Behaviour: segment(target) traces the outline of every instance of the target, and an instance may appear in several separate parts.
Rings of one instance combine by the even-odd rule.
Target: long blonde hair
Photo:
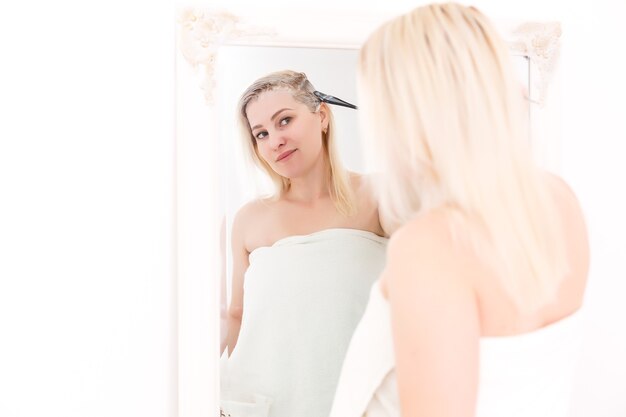
[[[503,285],[520,310],[534,310],[553,297],[567,270],[564,245],[559,237],[562,229],[553,200],[541,172],[532,161],[528,133],[528,117],[521,86],[516,80],[508,50],[486,17],[475,8],[448,3],[424,6],[388,22],[371,35],[360,52],[358,84],[362,129],[370,143],[368,158],[375,163],[375,170],[380,172],[378,191],[381,215],[394,224],[402,224],[419,212],[442,207],[452,207],[458,215],[451,218],[473,219],[463,224],[479,224],[488,245],[481,241],[479,233],[470,234],[470,239],[479,256],[491,264],[498,263]]]
[[[265,92],[277,90],[285,90],[290,92],[295,100],[307,106],[311,112],[317,112],[323,103],[313,94],[316,90],[304,73],[287,70],[271,73],[257,80],[245,90],[238,103],[238,123],[243,141],[243,145],[249,158],[270,177],[275,186],[274,199],[280,198],[290,187],[290,180],[277,174],[259,155],[256,141],[252,133],[247,116],[247,105],[261,94]],[[349,181],[349,177],[339,158],[335,138],[334,118],[331,109],[327,107],[329,122],[326,133],[322,132],[323,152],[326,164],[326,177],[329,182],[329,192],[338,211],[346,216],[350,216],[356,212],[356,207],[354,193]]]

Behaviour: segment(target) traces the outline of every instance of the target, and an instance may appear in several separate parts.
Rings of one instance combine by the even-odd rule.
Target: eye
[[[260,140],[266,137],[267,136],[267,132],[265,131],[261,131],[256,134],[255,137],[258,140]]]
[[[282,126],[284,126],[288,124],[290,122],[291,118],[292,117],[286,117],[282,119],[281,119],[279,124]]]

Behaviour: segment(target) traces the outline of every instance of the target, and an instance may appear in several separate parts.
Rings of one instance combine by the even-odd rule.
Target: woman
[[[574,194],[560,178],[542,171],[532,161],[527,138],[527,104],[515,79],[508,51],[488,20],[477,9],[454,4],[434,4],[414,10],[387,23],[373,33],[359,52],[359,96],[363,122],[381,177],[378,192],[381,213],[401,226],[391,232],[384,273],[372,289],[369,304],[350,344],[330,417],[383,416],[421,417],[566,416],[580,334],[580,313],[589,267],[588,239],[581,210]]]
[[[379,221],[377,207],[363,178],[342,169],[335,147],[333,116],[327,102],[346,105],[336,98],[317,92],[304,74],[291,71],[280,71],[259,79],[246,90],[239,101],[239,123],[243,132],[244,144],[252,158],[276,183],[276,194],[271,198],[255,200],[243,206],[234,219],[232,237],[233,263],[232,297],[229,308],[228,339],[229,356],[222,378],[222,406],[225,414],[235,417],[249,416],[298,417],[328,415],[344,355],[352,333],[365,308],[370,287],[382,270],[387,239]]]

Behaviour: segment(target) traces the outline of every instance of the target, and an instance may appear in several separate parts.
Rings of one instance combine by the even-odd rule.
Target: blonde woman
[[[400,225],[390,236],[385,270],[372,289],[369,304],[350,344],[330,417],[449,417],[565,417],[580,338],[581,307],[589,268],[589,252],[585,223],[576,197],[561,179],[541,170],[533,163],[528,147],[526,104],[510,63],[509,52],[487,18],[477,9],[449,3],[424,6],[388,22],[374,32],[361,49],[359,68],[359,105],[371,153],[382,175],[378,190],[381,213]]]
[[[239,120],[245,147],[251,159],[274,180],[276,191],[272,197],[252,201],[241,208],[234,219],[232,235],[233,267],[232,291],[228,323],[228,357],[222,377],[222,407],[224,414],[234,417],[255,416],[290,417],[324,416],[329,412],[344,355],[353,331],[365,308],[369,290],[383,268],[387,240],[380,224],[377,207],[364,178],[343,169],[335,148],[333,114],[328,104],[352,105],[316,90],[304,73],[282,71],[260,78],[244,92],[238,104]]]

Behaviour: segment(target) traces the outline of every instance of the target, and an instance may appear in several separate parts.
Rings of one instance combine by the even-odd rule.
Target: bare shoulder
[[[563,227],[563,237],[566,243],[568,257],[570,260],[570,266],[574,276],[579,276],[581,282],[586,282],[586,278],[588,271],[590,260],[588,231],[582,207],[574,191],[564,179],[552,173],[546,173],[545,176],[556,205],[558,217],[562,223]]]
[[[256,199],[248,202],[239,208],[233,220],[232,231],[232,236],[233,242],[238,242],[239,246],[244,246],[250,253],[250,236],[256,235],[256,225],[265,223],[263,219],[267,217],[271,209],[273,202],[267,199]]]
[[[453,250],[458,252],[459,248],[454,243],[452,231],[450,224],[450,216],[443,210],[434,210],[416,216],[411,220],[396,230],[390,239],[388,247],[389,254],[395,257],[410,257],[424,253],[432,254],[441,252],[447,254]]]
[[[387,255],[388,267],[383,277],[383,289],[391,284],[404,286],[403,279],[409,279],[413,281],[431,281],[435,278],[440,281],[445,278],[450,285],[455,281],[464,286],[472,285],[473,281],[465,278],[476,275],[472,272],[483,268],[481,264],[470,247],[455,232],[451,215],[447,210],[439,209],[418,215],[395,231],[389,242]]]
[[[258,198],[250,201],[241,206],[238,210],[235,216],[235,221],[244,222],[249,220],[250,218],[263,213],[269,209],[272,204],[271,200]]]
[[[237,230],[244,228],[250,223],[252,219],[259,211],[264,209],[263,200],[259,199],[255,199],[246,203],[239,208],[234,217],[233,222],[233,233]]]
[[[574,240],[586,246],[588,238],[586,224],[582,207],[575,193],[568,183],[562,178],[557,175],[545,172],[545,177],[548,183],[551,192],[555,200],[559,217],[563,222],[568,241]]]
[[[366,193],[364,194],[372,198],[374,190],[372,176],[368,174],[364,174],[355,172],[349,172],[350,181],[354,191],[358,193]]]
[[[565,199],[569,202],[577,207],[580,207],[577,196],[569,184],[561,177],[556,174],[547,171],[543,173],[543,174],[551,189],[558,197]]]
[[[353,172],[349,172],[350,183],[353,191],[356,197],[360,212],[362,210],[369,212],[373,210],[376,211],[378,206],[375,196],[374,190],[374,186],[371,180],[371,177],[367,175]]]
[[[371,222],[374,233],[378,234],[382,236],[389,237],[392,228],[390,223],[381,214],[376,196],[375,183],[375,179],[372,174],[350,173],[351,184],[357,198],[359,210],[372,218]]]

